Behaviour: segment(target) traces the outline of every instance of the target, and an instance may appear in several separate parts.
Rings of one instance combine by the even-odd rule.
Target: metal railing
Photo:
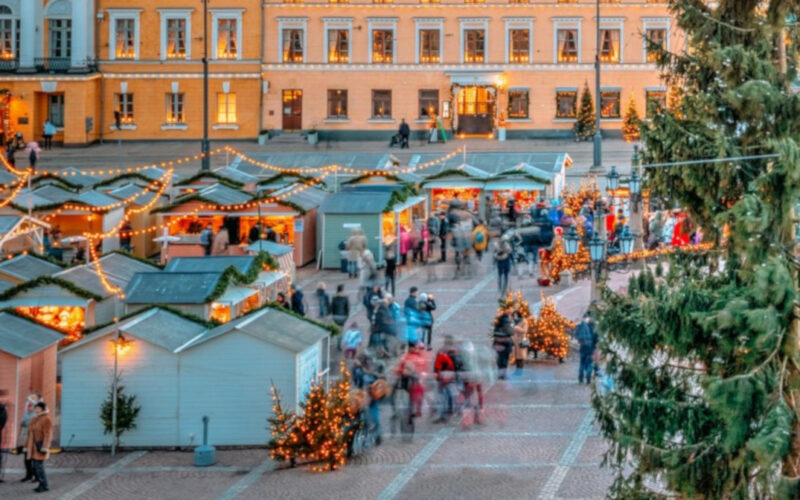
[[[55,73],[65,73],[69,71],[71,67],[71,59],[68,57],[48,57],[44,58],[34,58],[34,65],[36,72]]]
[[[19,66],[19,62],[18,58],[8,59],[0,58],[0,73],[5,73],[16,72]]]

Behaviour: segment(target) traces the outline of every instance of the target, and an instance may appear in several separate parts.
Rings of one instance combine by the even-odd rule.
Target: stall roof
[[[155,198],[157,193],[149,190],[143,193],[145,187],[132,183],[128,183],[107,193],[108,195],[121,200],[128,199],[140,193],[142,194],[136,197],[131,203],[137,205],[145,205],[151,202]]]
[[[113,252],[103,256],[99,260],[103,275],[113,285],[124,289],[138,272],[153,272],[158,271],[158,267],[117,252]],[[105,289],[100,279],[96,261],[85,264],[61,271],[54,276],[70,282],[81,288],[103,297],[114,295]]]
[[[151,307],[140,312],[119,322],[119,328],[121,332],[138,338],[159,346],[171,352],[175,352],[179,348],[208,330],[205,324],[193,320],[165,309],[157,307]],[[61,354],[102,337],[116,329],[117,325],[110,325],[83,337],[84,338],[62,349]]]
[[[245,300],[249,297],[258,293],[256,289],[246,287],[234,286],[235,287],[230,287],[218,298],[213,301],[215,302],[224,303],[237,304]]]
[[[63,203],[69,200],[77,200],[79,194],[65,189],[57,185],[52,184],[48,184],[35,189],[33,192],[34,195],[47,200],[50,203]]]
[[[473,167],[487,174],[492,175],[520,165],[529,165],[548,172],[557,173],[563,168],[571,164],[571,158],[565,153],[515,153],[493,152],[478,152],[465,155],[456,155],[446,161],[439,164],[418,172],[423,175],[429,175],[438,173],[448,170],[458,169],[463,164]],[[413,156],[408,165],[414,166],[441,158],[440,154],[426,153]]]
[[[86,191],[79,194],[75,199],[88,205],[96,207],[101,207],[116,204],[118,200],[102,193],[98,191]]]
[[[247,273],[257,258],[251,255],[235,256],[220,255],[218,256],[194,257],[180,257],[172,258],[163,270],[168,273],[203,272],[212,272],[219,273],[223,272],[230,267],[234,267],[242,273]]]
[[[11,282],[0,279],[0,293],[2,293],[9,289],[14,287],[16,285],[12,283]]]
[[[286,201],[297,205],[307,211],[319,207],[328,195],[329,193],[313,187],[309,187],[301,191],[283,198]],[[298,187],[300,184],[293,184],[277,190],[273,193],[269,196],[276,196]]]
[[[27,207],[29,195],[33,197],[33,207],[65,203],[71,201],[82,203],[90,206],[101,207],[117,203],[118,200],[102,193],[94,190],[77,193],[63,188],[54,184],[48,184],[35,189],[31,192],[23,190],[15,201],[16,206]]]
[[[243,185],[257,182],[259,178],[248,173],[230,166],[226,166],[217,169],[213,171],[215,174]]]
[[[57,171],[57,177],[52,177],[55,179],[62,178],[69,182],[69,183],[79,185],[83,187],[88,187],[98,183],[104,180],[100,177],[86,174],[80,169],[73,167],[67,167]]]
[[[235,331],[249,335],[257,339],[296,353],[304,351],[329,335],[327,330],[306,320],[298,318],[278,308],[266,307],[231,321],[213,329],[185,346],[180,350],[188,349],[205,342]]]
[[[262,273],[262,275],[254,281],[251,285],[257,286],[266,287],[280,281],[280,280],[288,278],[287,274],[279,271],[269,271],[271,272]]]
[[[250,252],[259,252],[263,251],[275,257],[278,257],[293,252],[293,247],[266,240],[259,240],[249,245],[246,249]],[[169,269],[169,264],[166,268]]]
[[[36,353],[60,341],[64,338],[63,334],[34,322],[19,317],[7,312],[1,312],[0,317],[0,350],[8,353],[18,358],[24,358]]]
[[[223,273],[215,272],[144,272],[135,274],[125,291],[127,304],[206,304],[208,296],[211,296]]]
[[[527,191],[542,191],[546,189],[546,184],[530,179],[512,179],[514,180],[500,178],[488,181],[484,184],[484,189],[491,191],[504,191],[508,190]]]
[[[342,191],[328,196],[323,202],[319,210],[320,213],[342,214],[375,214],[382,213],[384,209],[390,200],[392,195],[392,191],[363,191],[354,190],[350,191]]]
[[[0,218],[0,234],[5,234],[13,230],[16,225],[22,218],[21,216],[9,215],[2,215]]]
[[[21,207],[26,207],[30,204],[34,208],[39,206],[52,205],[54,202],[35,193],[23,189],[14,200],[14,205]]]
[[[19,180],[19,177],[4,169],[0,169],[0,184],[9,185],[15,183]]]
[[[19,255],[11,259],[0,262],[0,273],[9,275],[24,281],[28,281],[46,275],[52,275],[61,271],[61,267],[46,260],[29,255]]]
[[[243,191],[218,183],[200,189],[197,193],[192,193],[192,195],[196,194],[205,199],[213,203],[220,205],[232,205],[246,203],[252,200],[251,195]]]
[[[407,199],[403,202],[398,204],[393,207],[393,212],[399,212],[423,202],[428,198],[425,196],[412,196]]]

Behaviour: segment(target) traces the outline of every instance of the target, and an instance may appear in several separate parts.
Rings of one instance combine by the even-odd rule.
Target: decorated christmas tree
[[[631,95],[624,117],[622,129],[623,137],[626,142],[637,142],[640,138],[640,127],[641,121],[636,106],[635,97]]]
[[[593,99],[587,83],[585,82],[581,95],[576,121],[573,127],[574,136],[576,141],[582,141],[591,140],[595,133],[595,113]]]
[[[297,449],[298,435],[292,432],[297,419],[296,413],[284,409],[280,395],[276,387],[272,383],[271,388],[271,394],[273,403],[272,414],[268,419],[271,438],[268,444],[268,449],[270,449],[270,455],[273,460],[289,462],[294,466],[295,461],[298,456]]]
[[[710,253],[674,253],[665,276],[630,281],[627,295],[606,291],[598,312],[599,348],[607,362],[603,370],[614,382],[613,388],[593,395],[593,404],[602,433],[611,445],[606,457],[617,476],[608,494],[612,498],[798,498],[800,490],[800,314],[796,311],[800,293],[794,233],[795,206],[800,195],[800,123],[792,110],[800,109],[800,98],[791,87],[797,76],[799,33],[797,23],[785,24],[798,5],[787,1],[725,0],[709,3],[692,0],[672,0],[669,6],[688,47],[661,60],[668,87],[682,89],[678,106],[671,98],[667,108],[642,129],[643,163],[694,162],[648,170],[645,182],[652,196],[679,207],[703,228],[705,241],[719,242],[727,226],[726,245]],[[705,160],[738,157],[728,162]]]
[[[121,382],[121,374],[117,376],[117,389],[116,428],[114,428],[113,417],[113,403],[114,399],[113,380],[109,387],[108,395],[101,405],[100,416],[104,429],[104,434],[117,434],[111,437],[115,440],[115,445],[119,448],[121,441],[121,437],[125,432],[136,429],[138,416],[141,410],[141,406],[137,403],[137,399],[136,395],[127,395],[125,387]]]
[[[532,321],[529,336],[532,350],[545,352],[562,361],[569,354],[569,335],[576,325],[568,320],[558,312],[552,298],[546,298],[542,293],[542,305],[539,312],[539,317]]]

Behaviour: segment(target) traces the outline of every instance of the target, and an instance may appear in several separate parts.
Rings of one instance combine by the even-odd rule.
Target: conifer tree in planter
[[[585,82],[581,95],[576,121],[573,127],[574,136],[576,141],[584,141],[591,140],[595,133],[595,112],[593,100],[588,84]]]
[[[135,395],[129,395],[125,394],[125,387],[121,383],[121,375],[117,375],[117,412],[116,435],[114,436],[116,447],[120,447],[121,437],[125,432],[136,429],[137,425],[136,423],[141,407],[137,403]],[[114,432],[113,427],[113,381],[109,388],[107,399],[101,404],[100,417],[104,427],[104,434],[111,434]]]
[[[689,165],[647,169],[646,183],[651,195],[679,205],[703,230],[706,241],[717,242],[717,250],[708,254],[675,254],[664,278],[647,274],[630,280],[627,295],[606,291],[599,311],[600,351],[607,363],[602,371],[614,382],[592,397],[602,433],[612,443],[607,458],[617,474],[608,496],[615,498],[797,498],[800,484],[800,295],[793,229],[795,204],[800,196],[800,123],[796,118],[800,97],[790,91],[797,74],[798,27],[785,25],[788,12],[798,9],[795,1],[722,0],[713,4],[692,0],[674,0],[669,2],[680,30],[686,34],[688,49],[659,58],[670,88],[681,88],[680,100],[654,116],[651,123],[643,127],[644,163],[698,161]],[[743,157],[751,158],[711,163],[704,159]],[[777,154],[777,158],[751,156]]]

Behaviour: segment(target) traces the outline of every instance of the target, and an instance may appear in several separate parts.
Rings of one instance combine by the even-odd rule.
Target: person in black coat
[[[400,148],[409,148],[410,127],[403,118],[399,127],[398,134],[400,137]]]
[[[393,248],[389,248],[386,252],[384,273],[385,279],[384,288],[393,295],[395,294],[395,280],[396,276],[397,260],[395,252]]]
[[[336,293],[331,300],[331,313],[334,321],[339,327],[343,327],[346,321],[349,316],[350,310],[349,298],[344,291],[344,284],[338,284]]]
[[[301,290],[297,289],[295,285],[292,285],[291,288],[292,292],[290,302],[291,300],[291,310],[300,315],[305,317],[305,309],[304,298],[303,294]]]
[[[512,337],[513,333],[512,308],[506,308],[496,321],[493,334],[493,346],[497,354],[497,365],[500,379],[505,379],[509,360],[513,345],[513,341]]]
[[[450,230],[450,225],[448,220],[444,212],[440,212],[439,217],[439,234],[441,245],[441,255],[440,262],[446,262],[446,248],[447,236]]]

